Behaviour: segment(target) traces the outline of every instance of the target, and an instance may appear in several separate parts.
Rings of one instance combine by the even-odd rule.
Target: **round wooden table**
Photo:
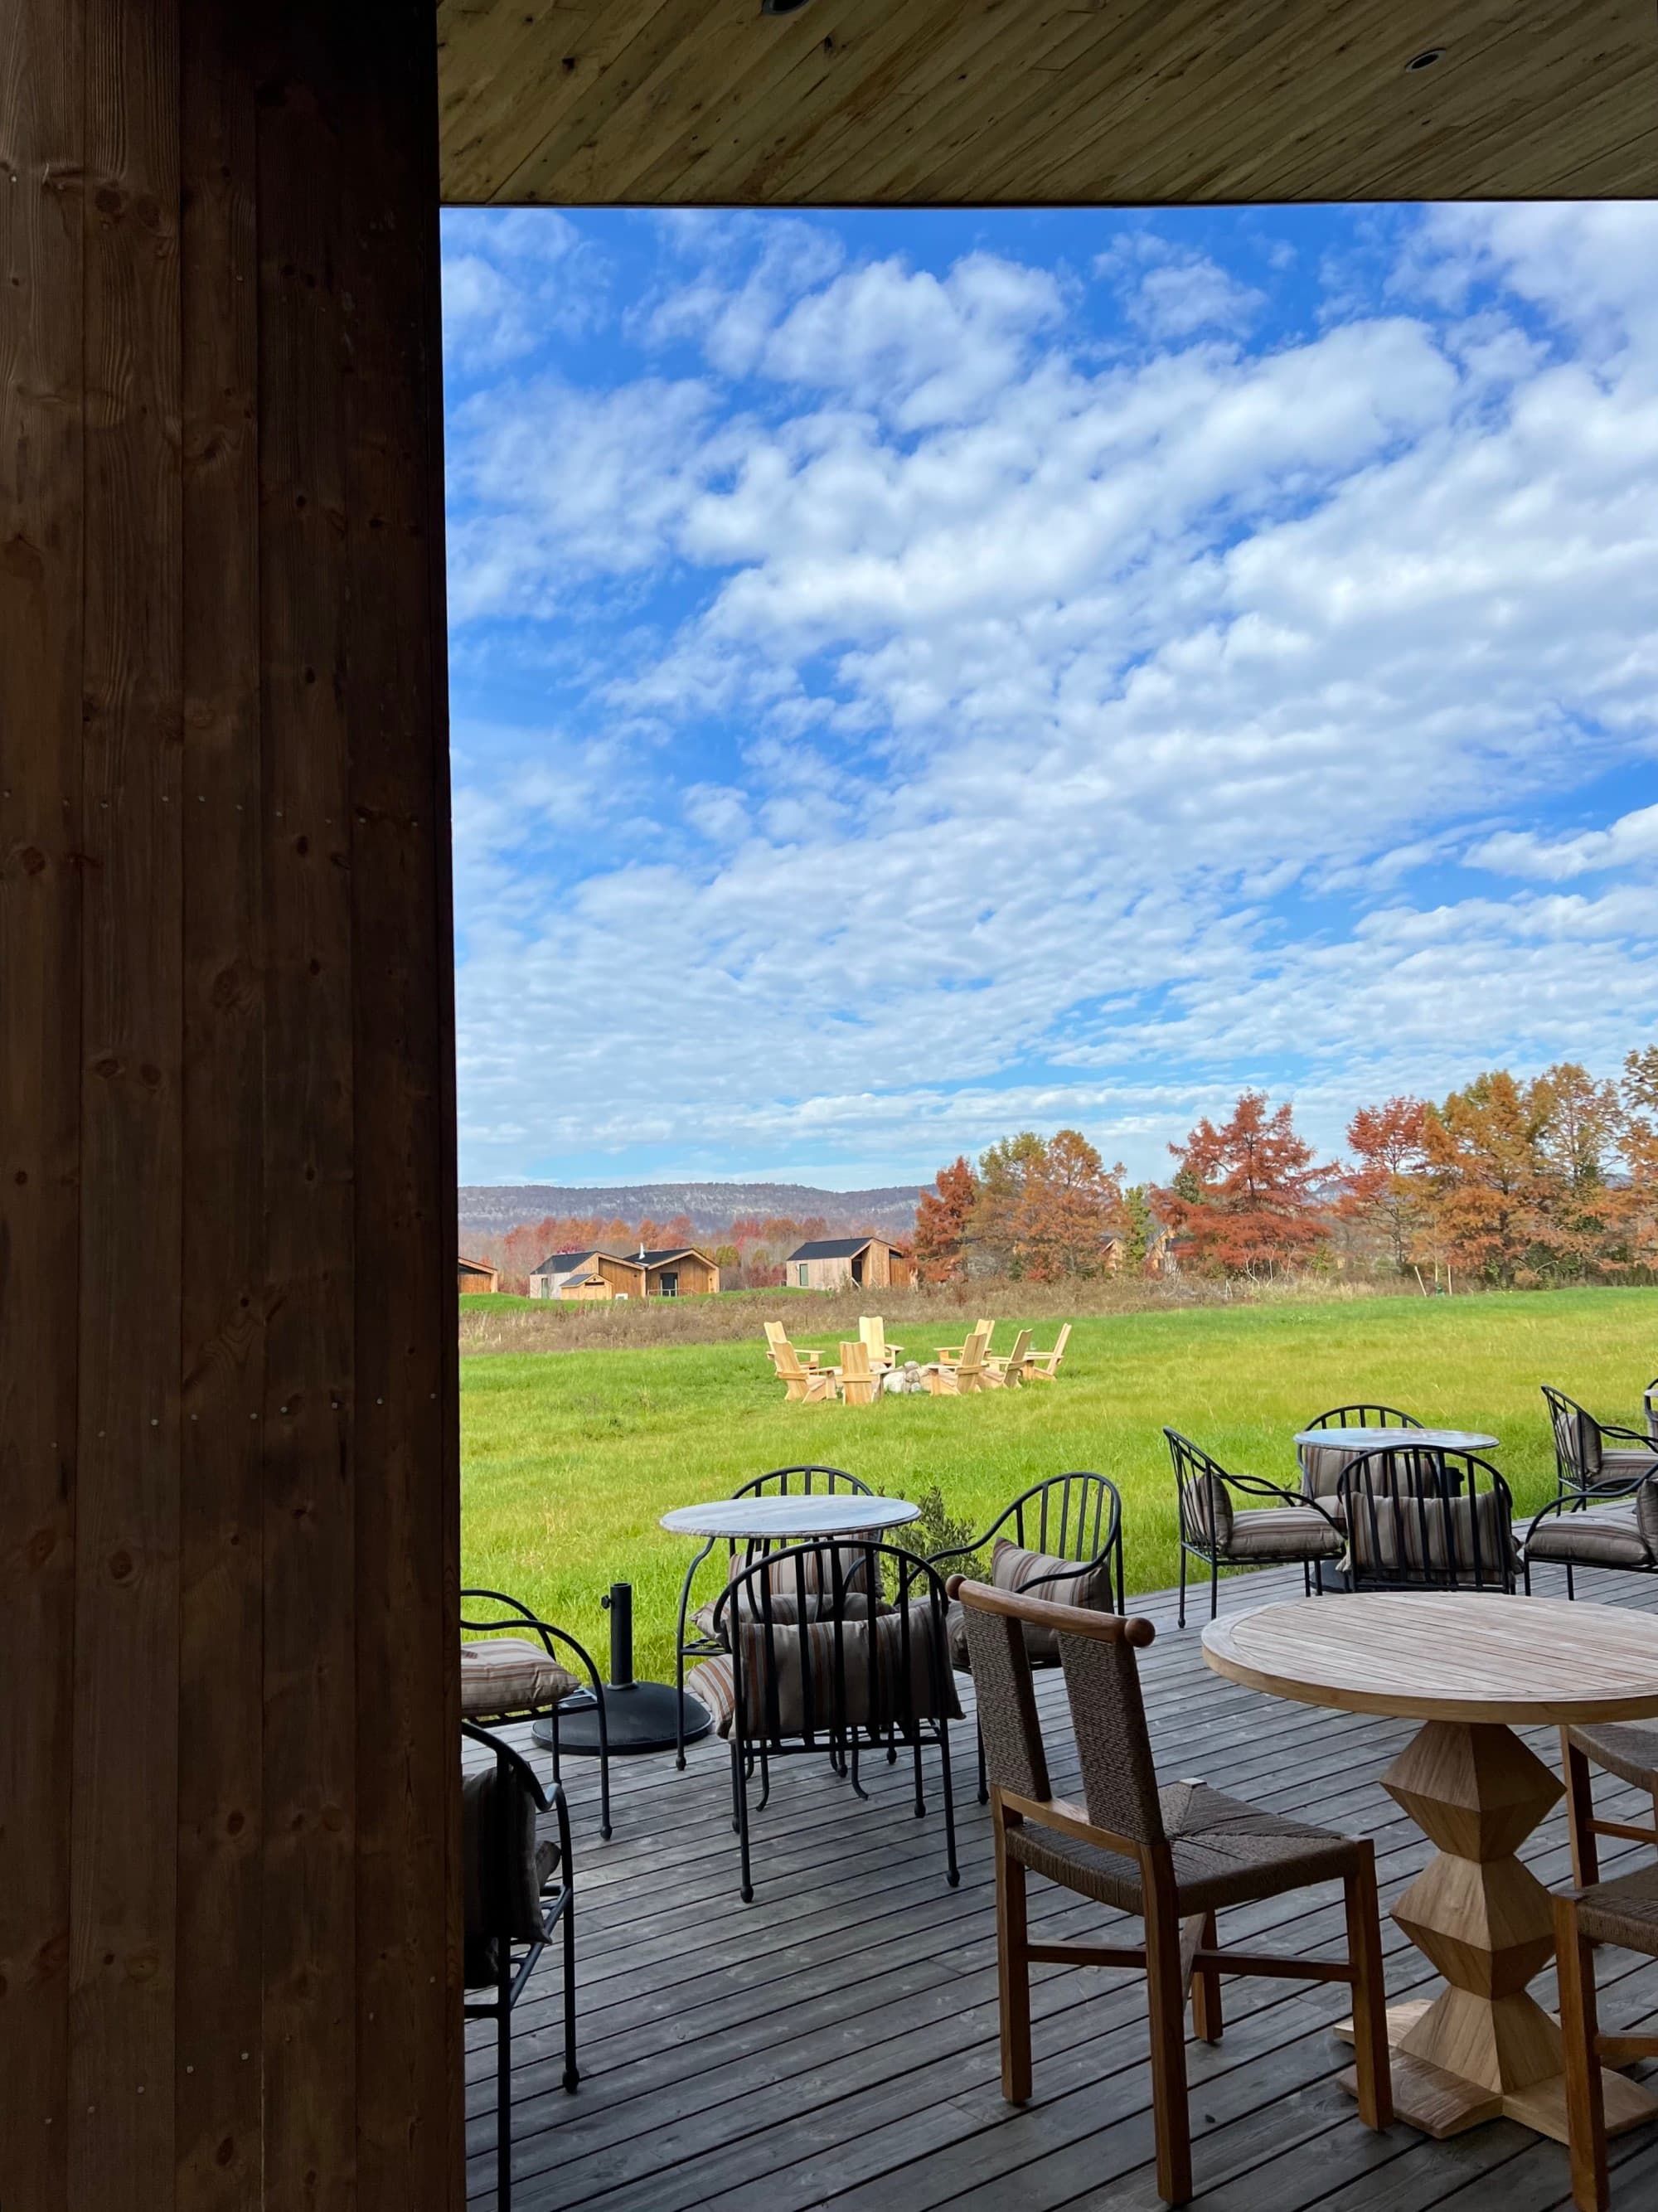
[[[1419,1719],[1424,1725],[1380,1779],[1437,1851],[1393,1908],[1393,1918],[1448,1983],[1439,1996],[1389,2009],[1398,2115],[1439,2138],[1503,2115],[1564,2142],[1568,2138],[1558,2026],[1528,1993],[1527,1984],[1554,1955],[1549,1896],[1515,1853],[1564,1792],[1558,1777],[1511,1732],[1515,1726],[1627,1720],[1658,1715],[1658,1617],[1594,1604],[1487,1595],[1383,1593],[1281,1602],[1212,1622],[1202,1635],[1206,1662],[1225,1678],[1276,1696],[1342,1711]],[[1658,2114],[1658,2098],[1619,2075],[1605,2075],[1607,2129],[1625,2129]]]
[[[660,1517],[660,1527],[671,1533],[708,1538],[787,1544],[830,1537],[878,1536],[884,1531],[919,1519],[921,1508],[908,1500],[842,1492],[821,1492],[717,1500],[670,1510]]]

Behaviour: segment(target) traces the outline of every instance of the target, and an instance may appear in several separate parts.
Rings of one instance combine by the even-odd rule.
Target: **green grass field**
[[[1328,1406],[1363,1399],[1399,1405],[1431,1423],[1487,1431],[1503,1439],[1497,1458],[1524,1510],[1552,1493],[1553,1461],[1539,1383],[1554,1381],[1606,1419],[1632,1422],[1658,1359],[1658,1292],[1634,1288],[1429,1300],[1393,1298],[1133,1313],[1078,1322],[1059,1381],[963,1399],[896,1398],[865,1407],[786,1406],[759,1342],[468,1358],[462,1364],[464,1575],[466,1582],[519,1594],[605,1656],[600,1595],[612,1579],[634,1583],[641,1674],[671,1674],[674,1608],[690,1547],[656,1526],[668,1507],[719,1497],[765,1468],[812,1460],[848,1468],[883,1492],[916,1498],[936,1483],[952,1513],[981,1524],[1028,1483],[1066,1469],[1091,1468],[1110,1475],[1123,1493],[1130,1590],[1167,1587],[1177,1573],[1171,1479],[1162,1425],[1181,1428],[1234,1468],[1294,1481],[1293,1431]]]

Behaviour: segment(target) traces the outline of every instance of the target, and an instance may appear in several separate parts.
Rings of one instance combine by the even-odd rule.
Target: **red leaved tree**
[[[1313,1149],[1294,1128],[1291,1107],[1287,1103],[1269,1113],[1265,1092],[1247,1092],[1240,1097],[1230,1118],[1218,1128],[1206,1117],[1183,1143],[1169,1148],[1180,1164],[1170,1187],[1157,1193],[1159,1208],[1195,1264],[1230,1273],[1265,1277],[1309,1258],[1329,1236],[1329,1224],[1321,1215],[1315,1188],[1319,1177]]]
[[[1344,1176],[1340,1210],[1345,1218],[1369,1227],[1381,1237],[1396,1271],[1404,1273],[1425,1209],[1428,1158],[1424,1140],[1427,1110],[1422,1100],[1399,1095],[1380,1105],[1357,1109],[1345,1133],[1354,1158]]]
[[[935,1283],[953,1279],[964,1272],[969,1224],[979,1192],[978,1180],[965,1157],[959,1155],[954,1164],[938,1170],[933,1191],[923,1192],[917,1206],[914,1243],[914,1257],[919,1280]]]

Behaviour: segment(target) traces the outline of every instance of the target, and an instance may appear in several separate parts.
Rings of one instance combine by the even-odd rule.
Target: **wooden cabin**
[[[532,1298],[636,1298],[704,1295],[719,1291],[720,1271],[716,1261],[695,1248],[665,1248],[649,1251],[641,1246],[635,1254],[626,1255],[599,1249],[550,1255],[530,1276],[530,1292]]]
[[[907,1287],[915,1280],[913,1257],[908,1249],[872,1234],[842,1238],[811,1240],[797,1247],[786,1261],[786,1282],[790,1287],[820,1290]]]
[[[458,1682],[459,1455],[453,945],[445,601],[440,205],[981,206],[1635,198],[1651,193],[1658,26],[1649,0],[1451,11],[1453,46],[1412,54],[1439,20],[1375,1],[957,11],[885,0],[785,9],[623,0],[595,9],[499,0],[9,2],[0,129],[9,227],[0,420],[0,1028],[9,1083],[0,1237],[15,1285],[0,1339],[5,1730],[0,2192],[9,2212],[147,2212],[311,2203],[459,2212],[465,2202]],[[562,301],[603,283],[575,256],[560,267]],[[657,1262],[659,1295],[690,1287],[684,1255]],[[872,1238],[816,1257],[878,1263]]]
[[[499,1291],[499,1270],[487,1262],[460,1257],[458,1261],[458,1288],[460,1295],[494,1294]]]

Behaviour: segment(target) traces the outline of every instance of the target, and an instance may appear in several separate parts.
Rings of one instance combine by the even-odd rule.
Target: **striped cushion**
[[[461,1648],[461,1712],[464,1718],[476,1720],[519,1713],[549,1711],[580,1687],[576,1679],[550,1657],[541,1644],[516,1638],[503,1637],[463,1642]]]
[[[779,1558],[766,1577],[768,1587],[774,1594],[797,1598],[802,1590],[808,1595],[834,1589],[837,1571],[842,1591],[861,1591],[865,1586],[866,1571],[872,1556],[857,1545],[844,1545],[802,1551],[798,1557]],[[734,1582],[758,1563],[762,1553],[756,1545],[749,1554],[734,1550],[728,1568],[728,1580]],[[874,1562],[878,1591],[880,1563],[878,1558]]]
[[[1023,1592],[1041,1600],[1108,1613],[1114,1610],[1114,1595],[1109,1563],[1102,1560],[1078,1571],[1079,1562],[1022,1548],[999,1535],[992,1547],[991,1586],[1011,1592]],[[1053,1630],[1027,1623],[1024,1629],[1027,1652],[1031,1658],[1050,1663],[1057,1660],[1059,1647]]]
[[[469,1988],[486,1985],[497,1976],[501,1944],[544,1941],[540,1894],[557,1866],[558,1849],[553,1839],[538,1838],[536,1802],[517,1771],[495,1761],[462,1776],[462,1874],[465,1945],[465,1982]]]
[[[694,1616],[696,1626],[705,1639],[726,1642],[726,1626],[734,1610],[739,1610],[745,1620],[754,1618],[750,1603],[750,1590],[744,1589],[726,1604],[722,1614],[718,1600],[709,1601],[698,1608]],[[775,1626],[794,1626],[799,1621],[799,1601],[794,1592],[785,1595],[774,1591],[769,1594],[767,1612]],[[806,1619],[813,1620],[834,1615],[834,1594],[808,1590],[805,1600]],[[841,1597],[841,1610],[845,1619],[867,1618],[868,1606],[860,1591],[847,1591]],[[884,1601],[877,1601],[877,1613],[891,1610]]]
[[[931,1650],[931,1607],[923,1601],[908,1607],[906,1616],[890,1609],[874,1621],[816,1622],[801,1628],[743,1624],[742,1637],[743,1735],[748,1739],[776,1741],[806,1735],[808,1679],[813,1732],[835,1728],[884,1729],[890,1722],[963,1717],[946,1656]],[[736,1667],[731,1656],[708,1658],[688,1675],[686,1687],[713,1712],[720,1735],[730,1736],[736,1710]],[[774,1705],[768,1646],[775,1659]]]

